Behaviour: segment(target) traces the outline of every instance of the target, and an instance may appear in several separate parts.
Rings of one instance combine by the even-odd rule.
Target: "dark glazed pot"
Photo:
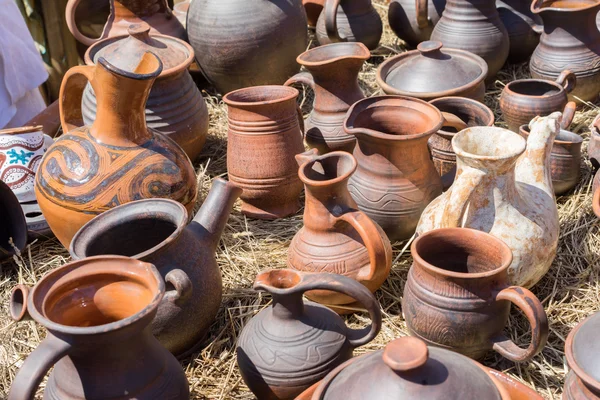
[[[309,387],[324,378],[331,370],[352,357],[353,349],[368,343],[376,337],[381,327],[381,313],[378,302],[368,289],[354,280],[337,274],[322,273],[312,274],[283,269],[263,272],[256,277],[254,289],[269,292],[273,298],[272,305],[261,311],[248,322],[242,331],[237,346],[237,360],[243,380],[260,400],[292,399]],[[349,329],[341,318],[327,307],[308,301],[304,301],[302,296],[304,292],[318,289],[343,293],[355,299],[368,310],[372,321],[370,326],[359,330]]]
[[[27,237],[28,230],[24,214],[18,199],[8,185],[0,180],[0,221],[3,221],[0,225],[0,261],[12,256],[16,253],[15,248],[20,251],[24,249],[27,243]]]
[[[600,330],[600,313],[597,313],[581,321],[569,334],[565,343],[565,353],[568,365],[571,369],[566,378],[563,393],[563,400],[595,400],[600,399],[600,356],[597,349],[598,333]]]
[[[518,63],[527,61],[535,49],[539,42],[541,33],[543,29],[540,18],[532,13],[530,9],[530,2],[521,0],[496,0],[496,5],[500,18],[508,33],[510,46],[508,61],[512,63]]]
[[[392,0],[389,5],[388,18],[389,24],[391,28],[398,37],[408,43],[410,46],[415,47],[421,42],[429,40],[434,27],[440,19],[447,0]]]

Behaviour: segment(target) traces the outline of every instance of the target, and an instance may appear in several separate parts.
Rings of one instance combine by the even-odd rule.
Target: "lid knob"
[[[443,46],[443,43],[439,41],[433,41],[429,40],[431,41],[425,41],[418,44],[417,49],[420,53],[424,55],[439,52]]]
[[[128,29],[128,33],[129,35],[139,39],[142,40],[149,37],[149,33],[151,28],[146,22],[140,21],[141,22],[129,25]]]
[[[407,336],[394,340],[386,345],[382,357],[385,364],[396,372],[404,372],[416,369],[424,365],[428,359],[428,349],[426,343],[422,340],[415,337]]]

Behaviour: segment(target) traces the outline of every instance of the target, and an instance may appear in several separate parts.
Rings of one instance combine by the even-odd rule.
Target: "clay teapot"
[[[48,330],[46,337],[24,362],[11,385],[8,400],[32,400],[44,376],[54,366],[44,390],[44,399],[57,400],[134,398],[139,400],[170,399],[184,400],[189,399],[188,383],[183,370],[175,358],[163,347],[147,328],[154,318],[165,291],[165,284],[154,265],[125,257],[101,256],[72,262],[51,271],[30,290],[22,286],[15,287],[11,295],[10,313],[17,321],[28,315]]]
[[[316,25],[319,17],[324,7],[325,0],[302,0],[302,3],[305,9],[307,17],[308,25],[310,28],[314,28]]]
[[[567,362],[570,370],[565,379],[563,394],[563,400],[596,400],[600,399],[600,381],[598,378],[598,373],[600,366],[598,363],[599,357],[598,351],[595,345],[598,340],[598,332],[600,332],[600,313],[596,313],[588,317],[579,323],[569,334],[565,343],[565,353]]]
[[[148,199],[131,202],[104,212],[83,226],[74,236],[69,251],[74,260],[92,256],[110,254],[127,256],[156,265],[163,277],[173,288],[167,291],[152,324],[152,332],[162,344],[177,357],[185,357],[198,346],[206,335],[221,305],[222,287],[220,271],[215,258],[215,251],[235,200],[239,197],[241,190],[233,184],[217,178],[202,206],[189,224],[188,212],[180,203],[167,199]]]
[[[95,216],[109,209],[134,200],[157,197],[174,199],[181,202],[190,212],[195,203],[197,187],[194,170],[190,160],[179,146],[169,138],[148,128],[144,116],[145,105],[154,79],[160,75],[162,68],[161,60],[151,53],[144,53],[131,73],[112,65],[103,58],[99,58],[96,66],[79,66],[71,68],[65,76],[61,86],[60,97],[61,122],[64,134],[49,148],[43,158],[36,176],[35,191],[39,205],[50,227],[62,244],[68,248],[72,238],[79,228]],[[98,104],[96,121],[90,126],[85,126],[81,120],[81,98],[88,80],[94,89]]]
[[[24,214],[20,204],[16,196],[7,184],[0,180],[0,220],[3,222],[0,225],[0,261],[12,256],[16,253],[16,250],[20,251],[24,249],[27,243],[27,227]]]
[[[326,273],[305,273],[285,269],[262,272],[256,278],[253,289],[265,291],[271,294],[273,299],[272,305],[263,309],[244,326],[237,344],[237,361],[243,379],[259,400],[291,399],[327,375],[331,370],[352,357],[353,349],[366,344],[375,338],[380,330],[382,317],[378,302],[368,289],[353,279],[341,275]],[[304,301],[302,297],[304,292],[317,289],[332,291],[345,294],[355,299],[368,310],[372,321],[370,326],[359,330],[348,328],[342,318],[326,307],[309,301]]]
[[[422,234],[437,228],[454,227],[467,227],[484,231],[504,241],[513,252],[513,260],[508,270],[509,284],[530,288],[547,272],[556,254],[559,233],[557,208],[551,179],[550,154],[554,140],[560,129],[561,114],[557,112],[547,117],[536,117],[530,122],[531,132],[527,141],[518,134],[502,128],[488,127],[468,128],[456,134],[452,140],[452,145],[457,157],[457,173],[454,183],[450,189],[430,203],[421,216],[416,234]]]
[[[434,27],[440,19],[446,4],[446,0],[392,0],[389,5],[388,16],[389,25],[396,35],[414,48],[421,42],[429,40]]]
[[[528,60],[538,44],[540,39],[540,35],[543,29],[540,18],[532,13],[530,9],[531,1],[515,0],[496,0],[496,7],[499,13],[500,18],[508,33],[510,46],[509,51],[508,61],[512,63],[519,63]]]

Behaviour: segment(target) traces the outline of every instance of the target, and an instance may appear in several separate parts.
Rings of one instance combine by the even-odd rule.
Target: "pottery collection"
[[[440,19],[447,0],[392,0],[389,5],[388,20],[391,28],[397,36],[409,44],[410,46],[415,47],[421,42],[429,40],[434,27]]]
[[[498,10],[500,18],[508,33],[510,45],[509,52],[508,61],[514,63],[519,63],[528,60],[538,44],[540,39],[540,35],[543,29],[542,22],[540,18],[532,13],[530,9],[531,2],[519,0],[496,0],[496,6]]]

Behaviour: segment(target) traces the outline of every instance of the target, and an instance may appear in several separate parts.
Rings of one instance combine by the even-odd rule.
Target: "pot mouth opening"
[[[335,151],[313,159],[303,164],[299,170],[299,176],[303,183],[312,186],[328,186],[342,181],[349,178],[351,174],[357,169],[357,163],[355,159],[351,154],[341,151]]]
[[[511,82],[506,85],[507,89],[518,95],[530,97],[547,97],[557,95],[564,91],[563,87],[556,82],[532,79],[525,79]]]
[[[579,135],[573,132],[564,129],[560,129],[559,133],[555,137],[554,143],[567,145],[570,144],[578,144],[583,142],[583,138]],[[531,132],[529,125],[522,125],[520,128],[520,132],[523,137],[527,138]]]
[[[240,107],[268,105],[287,101],[295,99],[299,94],[298,90],[292,87],[273,85],[267,85],[263,86],[256,86],[239,89],[228,93],[223,97],[223,101],[229,106],[233,106]]]
[[[255,279],[254,288],[268,288],[272,292],[284,292],[298,285],[302,280],[301,276],[295,271],[287,269],[281,270],[272,270],[259,273]]]
[[[453,137],[452,142],[452,146],[457,156],[469,159],[490,160],[508,160],[517,159],[526,149],[527,142],[522,136],[518,134],[503,128],[493,127],[473,127],[462,130]]]
[[[596,0],[579,0],[575,1],[563,0],[538,0],[531,5],[531,11],[535,13],[539,13],[547,10],[572,12],[586,10],[600,5],[600,2]]]
[[[329,64],[339,60],[353,58],[364,61],[370,58],[370,52],[366,46],[359,42],[342,42],[340,43],[331,43],[308,50],[298,56],[296,61],[300,64],[307,66],[315,66]]]
[[[485,126],[493,126],[495,118],[493,112],[486,106],[472,99],[457,97],[446,97],[430,101],[430,103],[440,110],[444,119],[442,127],[438,133],[444,133],[449,135],[453,135],[468,127]]]
[[[600,312],[589,317],[580,323],[568,336],[565,350],[568,364],[578,377],[582,380],[585,385],[590,387],[596,394],[600,392],[600,359],[598,356],[600,353],[600,342],[596,340],[598,329],[598,321],[600,317]]]
[[[34,126],[27,126],[16,128],[14,128],[0,129],[0,135],[16,135],[30,133],[35,133],[39,132],[41,134],[39,135],[43,135],[43,126],[41,125],[36,125]]]

